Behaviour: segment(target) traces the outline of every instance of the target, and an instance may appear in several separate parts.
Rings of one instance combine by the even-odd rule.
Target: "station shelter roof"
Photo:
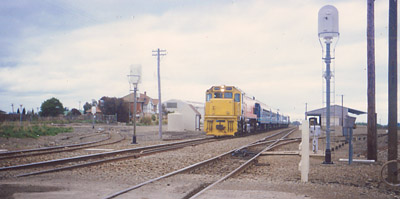
[[[331,107],[330,105],[331,111],[331,116],[335,116],[340,117],[342,116],[342,109],[344,114],[344,115],[348,115],[348,113],[351,113],[357,115],[366,114],[366,112],[346,107],[344,107],[337,105],[332,105]],[[324,117],[326,114],[326,107],[318,109],[317,109],[306,112],[307,116],[320,116]]]

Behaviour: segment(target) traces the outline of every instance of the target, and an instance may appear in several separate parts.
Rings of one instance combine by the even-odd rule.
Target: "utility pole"
[[[376,122],[375,93],[375,61],[374,26],[374,0],[368,0],[367,4],[367,62],[368,68],[367,72],[368,78],[368,86],[367,90],[368,100],[368,118],[367,122],[368,124],[367,143],[367,159],[377,161],[377,129],[376,125],[377,121]]]
[[[12,108],[12,112],[14,115],[14,104],[13,103],[11,104]]]
[[[162,108],[161,91],[160,73],[160,56],[165,56],[166,54],[166,50],[160,50],[158,47],[158,49],[154,51],[153,49],[152,53],[153,52],[152,56],[157,56],[157,61],[158,79],[158,92],[159,100],[158,104],[159,114],[159,135],[160,141],[162,138]],[[155,53],[157,54],[154,54]]]
[[[388,100],[389,98],[388,107],[388,160],[397,160],[398,156],[398,148],[397,144],[398,140],[397,131],[397,0],[389,0],[389,28],[388,61]],[[398,183],[398,170],[396,162],[395,164],[388,164],[388,181],[392,183]]]

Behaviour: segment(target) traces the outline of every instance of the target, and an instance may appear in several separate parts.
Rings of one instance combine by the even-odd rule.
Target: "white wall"
[[[196,129],[196,113],[186,102],[179,100],[169,100],[163,103],[168,111],[172,111],[175,113],[183,114],[182,115],[183,128],[186,130],[195,131]],[[167,104],[169,103],[176,103],[177,107],[175,108],[168,108]]]

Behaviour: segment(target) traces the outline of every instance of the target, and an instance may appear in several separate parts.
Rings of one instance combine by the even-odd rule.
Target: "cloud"
[[[77,107],[79,100],[83,103],[104,96],[121,97],[129,93],[128,74],[130,64],[142,64],[143,81],[139,86],[140,93],[146,91],[152,98],[158,98],[157,87],[157,63],[152,51],[158,48],[167,49],[167,55],[161,58],[161,71],[162,101],[174,98],[195,101],[204,101],[204,91],[214,85],[234,85],[272,107],[290,115],[295,119],[303,119],[305,103],[308,103],[309,110],[323,107],[322,76],[325,66],[321,59],[321,48],[317,35],[317,11],[327,2],[313,1],[294,1],[238,1],[217,3],[166,3],[156,11],[130,13],[126,8],[115,7],[109,14],[100,12],[107,6],[100,3],[92,8],[86,3],[81,5],[88,15],[108,19],[101,22],[61,31],[52,31],[25,37],[17,42],[18,65],[11,67],[0,67],[0,84],[3,88],[0,92],[5,95],[0,101],[0,109],[9,110],[11,103],[23,103],[36,108],[47,98],[56,96],[69,108]],[[345,104],[350,107],[366,111],[366,2],[340,1],[336,4],[339,11],[341,37],[336,49],[335,72],[336,94],[345,94]],[[384,48],[385,42],[383,18],[386,8],[380,3],[376,3],[377,27],[377,48]],[[383,64],[387,56],[384,50],[377,50],[377,66]],[[377,69],[377,78],[380,96],[381,85],[383,71]],[[117,9],[122,9],[120,18],[110,18],[117,13]],[[384,111],[380,101],[378,113]]]

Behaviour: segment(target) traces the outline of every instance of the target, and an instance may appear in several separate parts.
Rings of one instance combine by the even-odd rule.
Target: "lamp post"
[[[132,114],[134,119],[133,124],[134,127],[133,130],[132,144],[137,144],[136,137],[136,123],[137,105],[137,96],[136,98],[137,90],[137,86],[141,81],[141,65],[131,65],[130,71],[130,75],[128,75],[128,80],[130,84],[130,91],[132,91],[132,87],[133,87],[134,95],[134,103],[133,114]]]
[[[318,13],[318,32],[319,40],[321,44],[323,51],[326,49],[326,54],[323,54],[322,58],[326,65],[326,71],[324,76],[326,80],[326,144],[325,159],[324,164],[334,164],[331,160],[330,139],[330,80],[332,76],[330,67],[331,61],[334,57],[334,53],[331,53],[331,51],[334,52],[334,48],[336,43],[339,36],[338,25],[338,12],[335,7],[330,5],[326,5],[321,8]],[[332,46],[330,45],[335,44]]]

